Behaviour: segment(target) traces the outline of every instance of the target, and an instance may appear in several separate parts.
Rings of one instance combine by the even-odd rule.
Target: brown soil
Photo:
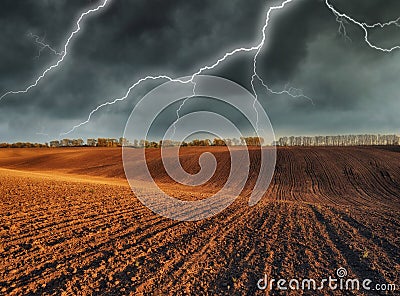
[[[369,147],[320,147],[316,148],[278,148],[276,171],[266,196],[255,207],[249,207],[247,195],[257,177],[256,173],[250,176],[245,192],[227,209],[214,217],[196,222],[177,222],[156,215],[142,205],[134,196],[124,177],[120,149],[83,148],[57,149],[0,149],[0,295],[40,294],[177,295],[264,295],[269,292],[257,290],[257,281],[266,274],[276,279],[335,277],[336,268],[345,267],[352,278],[369,278],[375,283],[393,283],[399,285],[400,273],[400,156],[399,150]],[[160,168],[159,149],[148,150],[149,167],[162,188],[181,197],[202,198],[204,192],[212,193],[223,184],[229,172],[219,168],[206,188],[180,188]],[[225,148],[182,148],[182,166],[192,172],[198,170],[197,157],[206,150],[212,151],[221,163],[229,158]],[[251,150],[252,169],[256,169],[259,162],[259,151]],[[335,292],[325,289],[317,292],[304,291],[304,295],[330,295]],[[361,295],[366,292],[336,291],[337,295]],[[376,290],[368,295],[379,295]],[[275,290],[269,294],[280,294]],[[303,294],[297,290],[294,295]]]

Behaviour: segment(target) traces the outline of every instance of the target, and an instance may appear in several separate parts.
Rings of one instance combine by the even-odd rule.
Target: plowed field
[[[335,271],[342,266],[348,271],[347,278],[371,279],[373,289],[376,284],[400,284],[400,150],[381,147],[360,147],[278,148],[276,169],[273,180],[263,199],[253,207],[248,207],[248,195],[258,175],[251,173],[243,194],[227,209],[211,218],[195,222],[178,222],[161,217],[151,212],[136,199],[125,179],[121,158],[121,149],[108,148],[32,149],[0,149],[0,295],[53,295],[90,294],[126,295],[287,295],[288,291],[260,290],[256,284],[266,274],[269,279],[296,279],[313,278],[317,281],[330,276],[338,278]],[[160,187],[183,198],[201,198],[221,187],[229,174],[227,166],[229,155],[225,148],[182,148],[181,165],[192,173],[199,169],[197,162],[198,156],[206,150],[214,153],[220,165],[212,179],[204,188],[184,188],[175,184],[162,169],[158,149],[149,150],[148,157],[150,169]],[[290,291],[294,295],[394,295],[400,291],[332,291],[325,286],[323,290],[313,291],[304,290]],[[253,173],[259,164],[259,152],[255,149],[250,153]]]

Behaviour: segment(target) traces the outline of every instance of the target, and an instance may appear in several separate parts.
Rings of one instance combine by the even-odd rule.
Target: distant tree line
[[[264,138],[260,137],[255,137],[227,138],[223,139],[219,138],[209,139],[196,139],[189,141],[180,142],[171,140],[155,141],[140,140],[136,139],[132,142],[122,137],[118,139],[112,138],[93,138],[87,139],[85,144],[84,139],[66,139],[50,141],[49,143],[33,143],[27,142],[5,143],[0,143],[0,148],[50,148],[63,147],[120,147],[125,146],[139,148],[148,148],[175,147],[179,146],[183,147],[220,146],[260,146],[264,145]],[[276,146],[358,146],[362,145],[366,146],[373,145],[400,145],[400,137],[396,135],[377,135],[366,134],[362,135],[349,135],[327,136],[298,136],[282,137],[270,144]]]
[[[365,134],[363,135],[348,135],[326,136],[299,136],[283,137],[274,143],[274,145],[279,146],[360,146],[383,145],[400,145],[400,137],[396,135],[377,135]]]
[[[14,143],[0,143],[0,148],[47,148],[49,147],[48,143],[43,143],[45,144],[39,143],[21,142],[18,142]]]
[[[55,140],[44,144],[38,143],[20,142],[11,144],[7,143],[1,143],[0,148],[41,148],[76,147],[120,147],[125,146],[139,148],[149,148],[172,147],[177,146],[186,147],[215,146],[260,146],[264,144],[264,139],[260,137],[241,137],[240,139],[234,138],[227,138],[223,139],[219,138],[214,138],[213,140],[207,139],[196,139],[187,142],[185,141],[182,142],[170,140],[162,140],[157,142],[153,141],[141,140],[136,139],[131,142],[125,138],[120,137],[118,140],[113,138],[96,138],[98,139],[91,138],[87,139],[85,144],[84,139],[69,139]]]
[[[90,138],[86,140],[86,144],[82,139],[68,139],[68,138],[60,140],[55,140],[50,142],[50,147],[56,148],[59,147],[82,147],[86,146],[93,147],[120,147],[128,144],[128,141],[124,138],[121,137],[120,139],[110,138],[101,138],[93,139],[95,138]]]
[[[163,140],[156,142],[155,141],[139,140],[135,139],[130,146],[138,148],[149,148],[172,147],[180,146],[183,147],[190,147],[213,146],[245,146],[243,145],[252,146],[260,146],[264,144],[264,139],[261,137],[241,137],[240,140],[236,138],[227,138],[223,139],[219,138],[214,138],[213,140],[207,139],[195,139],[188,142],[184,141],[182,142],[170,140]]]

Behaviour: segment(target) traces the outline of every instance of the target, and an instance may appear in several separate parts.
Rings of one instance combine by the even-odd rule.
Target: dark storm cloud
[[[216,1],[150,0],[126,1],[114,0],[106,10],[86,20],[82,26],[82,32],[72,45],[68,56],[59,68],[41,82],[38,87],[27,94],[7,97],[0,104],[0,140],[46,139],[35,134],[44,131],[58,138],[58,132],[67,131],[74,125],[86,119],[90,111],[104,101],[123,96],[130,85],[141,77],[164,73],[174,76],[187,76],[204,65],[212,63],[225,52],[236,47],[253,45],[260,40],[260,29],[263,24],[267,6],[277,2],[252,0]],[[348,33],[353,41],[347,42],[337,34],[338,23],[321,0],[297,0],[285,10],[273,14],[264,49],[259,58],[258,69],[263,78],[275,89],[280,90],[286,83],[301,88],[316,101],[313,107],[307,100],[268,95],[259,87],[260,97],[278,133],[294,132],[303,134],[336,131],[366,130],[366,117],[370,120],[377,111],[382,115],[373,122],[376,130],[395,130],[400,124],[396,119],[389,123],[381,117],[392,118],[398,99],[395,78],[400,62],[398,53],[384,54],[371,49],[363,42],[363,32],[354,25],[347,25]],[[37,60],[38,47],[26,33],[36,34],[60,51],[81,10],[97,5],[98,1],[32,1],[2,1],[0,5],[0,92],[25,87],[40,72],[55,61],[56,57],[45,49]],[[145,93],[160,82],[150,82],[135,90],[126,101],[102,109],[94,115],[93,121],[70,136],[120,136],[127,118],[134,105]],[[333,1],[337,9],[369,23],[394,19],[400,15],[400,2],[387,0],[383,6],[379,0],[363,1],[342,1]],[[252,54],[241,54],[209,73],[229,78],[249,89],[252,69]],[[399,31],[391,28],[383,31],[371,30],[371,39],[383,46],[389,46],[400,42]]]

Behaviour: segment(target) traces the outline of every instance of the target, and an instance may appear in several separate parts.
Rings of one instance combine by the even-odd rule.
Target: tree
[[[214,146],[226,146],[226,142],[222,139],[218,138],[214,138],[213,143]]]
[[[260,137],[241,137],[241,141],[243,145],[244,144],[248,146],[262,146],[264,143],[264,138]]]

